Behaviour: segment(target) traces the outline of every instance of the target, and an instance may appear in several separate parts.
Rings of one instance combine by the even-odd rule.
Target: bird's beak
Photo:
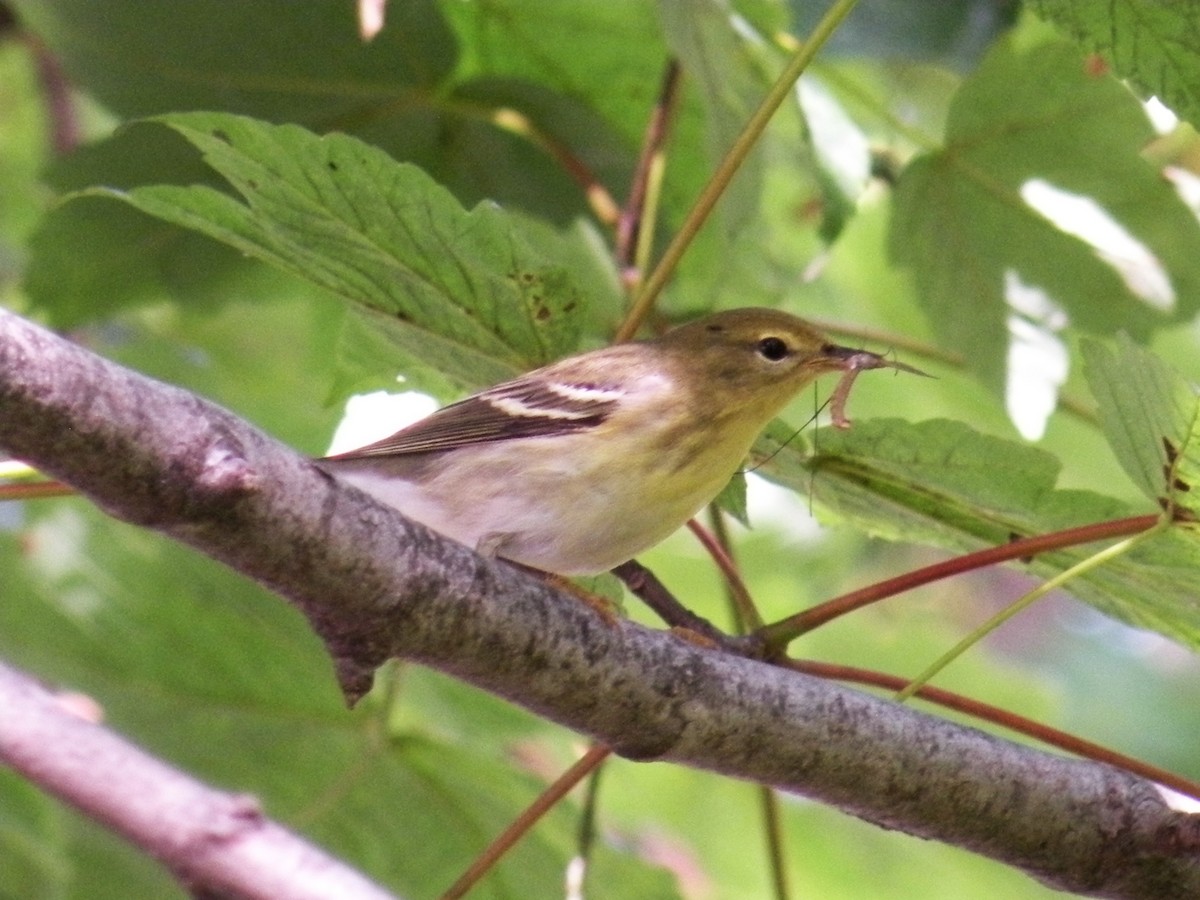
[[[889,368],[925,377],[934,377],[910,365],[861,349],[834,345],[828,345],[822,348],[821,355],[831,361],[833,368],[849,372],[881,368]]]

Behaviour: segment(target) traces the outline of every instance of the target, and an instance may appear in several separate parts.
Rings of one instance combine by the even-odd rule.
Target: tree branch
[[[6,765],[134,842],[168,866],[187,887],[232,900],[328,900],[331,896],[348,900],[387,900],[391,895],[353,870],[266,818],[254,798],[219,792],[162,763],[108,731],[70,713],[50,692],[19,671],[0,665],[0,759]]]
[[[392,655],[417,660],[499,694],[634,758],[667,760],[802,793],[882,826],[955,844],[1013,865],[1057,888],[1106,897],[1200,897],[1200,828],[1194,818],[1171,810],[1154,785],[1106,766],[1056,757],[812,678],[701,647],[626,621],[612,627],[579,601],[505,564],[481,558],[332,479],[303,457],[209,403],[116,366],[10,314],[0,312],[0,447],[83,491],[114,516],[165,532],[271,587],[302,610],[330,649],[343,687],[353,699],[369,687],[373,668]]]

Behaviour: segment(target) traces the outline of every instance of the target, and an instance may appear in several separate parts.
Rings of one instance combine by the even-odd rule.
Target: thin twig
[[[54,480],[26,482],[0,482],[0,502],[59,497],[73,496],[79,494],[74,488]]]
[[[600,765],[611,753],[611,749],[594,743],[586,753],[557,779],[473,861],[471,865],[442,896],[442,900],[455,900],[464,896],[503,855],[532,828],[535,823],[567,794],[586,776]]]
[[[858,0],[837,0],[818,24],[808,39],[799,47],[714,172],[644,286],[617,334],[616,341],[629,340],[635,335],[690,244],[705,222],[731,180],[758,141],[775,112],[791,94],[794,84],[824,44],[856,4]]]
[[[681,72],[678,62],[671,58],[665,69],[657,100],[647,126],[640,155],[634,173],[627,202],[617,222],[614,258],[623,279],[630,289],[640,282],[639,268],[636,263],[639,244],[639,233],[643,227],[650,227],[645,220],[646,205],[655,161],[662,159],[677,107]]]
[[[724,514],[716,504],[709,504],[711,533],[694,519],[689,521],[688,527],[701,541],[717,563],[724,576],[725,591],[735,624],[736,633],[743,635],[762,626],[763,620],[741,575],[732,549]],[[785,842],[777,792],[769,786],[762,785],[757,792],[762,817],[767,856],[775,900],[787,900],[789,893],[787,882]]]
[[[1079,562],[1036,587],[991,617],[984,623],[973,630],[931,664],[908,685],[895,696],[896,702],[904,702],[953,661],[973,647],[987,635],[1046,595],[1094,569],[1110,563],[1169,526],[1169,520],[1159,519],[1155,527],[1111,545]]]
[[[612,573],[623,582],[630,591],[641,600],[669,626],[694,632],[718,644],[724,645],[729,637],[710,622],[684,606],[663,584],[653,572],[635,560],[630,560],[612,569]]]
[[[786,860],[779,796],[776,791],[768,786],[762,785],[758,791],[767,841],[767,850],[773,890],[776,900],[788,900],[790,893],[788,884]]]
[[[52,151],[57,156],[65,156],[77,148],[82,141],[82,129],[70,82],[57,56],[37,37],[31,32],[23,32],[23,39],[30,48],[34,57],[39,84],[45,97]]]
[[[563,169],[583,190],[589,205],[599,221],[613,227],[619,219],[620,211],[616,201],[584,161],[573,149],[555,136],[539,127],[534,121],[524,114],[509,108],[491,110],[489,118],[494,125],[524,138],[539,147],[558,163]]]
[[[580,813],[580,823],[578,831],[577,854],[578,867],[575,872],[578,890],[576,896],[585,896],[585,887],[595,845],[597,832],[597,823],[599,812],[599,788],[604,769],[604,760],[597,764],[588,777]]]

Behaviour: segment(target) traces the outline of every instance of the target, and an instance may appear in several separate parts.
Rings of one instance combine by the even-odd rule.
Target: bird
[[[428,417],[362,448],[316,460],[320,468],[436,531],[486,555],[559,576],[591,575],[607,571],[663,540],[716,497],[745,460],[756,437],[802,388],[824,373],[844,372],[834,408],[835,425],[847,425],[842,408],[850,383],[860,370],[887,366],[925,374],[870,352],[835,344],[803,318],[772,308],[741,308],[714,313],[679,326],[652,339],[620,343],[571,356],[449,404]]]

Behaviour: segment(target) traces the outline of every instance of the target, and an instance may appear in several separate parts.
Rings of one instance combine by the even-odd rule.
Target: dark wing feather
[[[339,460],[390,455],[402,455],[444,451],[475,444],[519,438],[558,435],[595,427],[604,422],[617,406],[619,392],[614,388],[595,384],[548,381],[543,378],[524,378],[502,384],[445,407],[386,438],[356,450],[329,458]]]

